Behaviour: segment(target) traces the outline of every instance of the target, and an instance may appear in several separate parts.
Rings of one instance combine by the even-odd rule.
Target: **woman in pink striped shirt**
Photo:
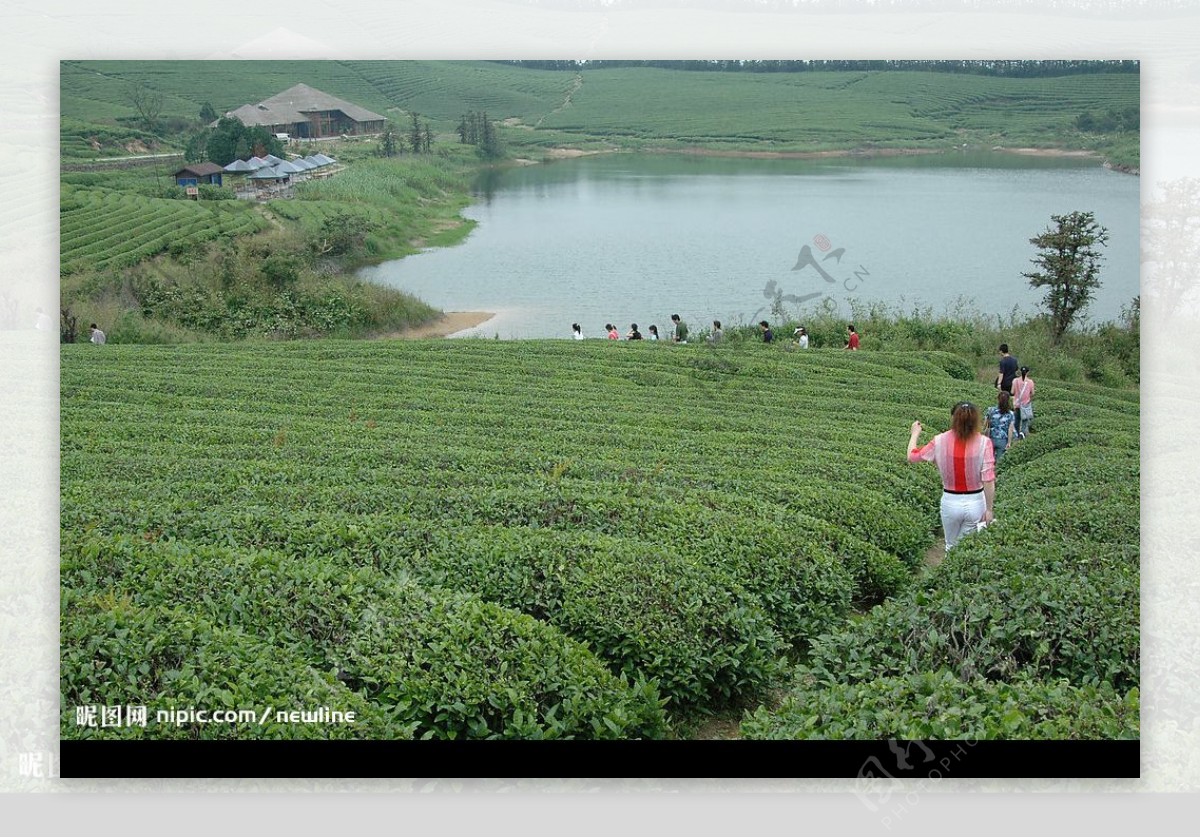
[[[1020,377],[1013,380],[1012,391],[1014,401],[1013,406],[1019,417],[1018,432],[1018,439],[1024,439],[1028,434],[1033,415],[1032,399],[1035,392],[1035,384],[1033,379],[1028,376],[1030,369],[1024,365],[1020,370]]]
[[[921,448],[916,446],[923,427],[919,421],[913,421],[908,449],[908,461],[914,463],[923,461],[936,463],[944,488],[940,509],[947,551],[954,547],[962,536],[993,520],[994,484],[995,479],[993,446],[990,438],[981,433],[981,421],[978,408],[969,402],[961,402],[952,409],[952,429],[937,435]]]

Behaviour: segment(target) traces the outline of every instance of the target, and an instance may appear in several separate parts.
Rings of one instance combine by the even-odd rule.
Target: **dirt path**
[[[944,541],[939,531],[938,541],[926,550],[924,557],[924,563],[927,568],[934,568],[941,564],[945,556],[945,550]]]
[[[702,724],[692,738],[696,740],[729,740],[740,739],[740,717],[732,719],[715,718]]]
[[[581,88],[583,81],[582,73],[576,73],[570,89],[568,90],[562,103],[538,119],[534,126],[535,129],[540,128],[544,120],[548,117],[558,113],[571,106],[573,96]]]
[[[263,205],[256,205],[258,210],[273,227],[279,230],[283,230],[283,225],[273,213]]]

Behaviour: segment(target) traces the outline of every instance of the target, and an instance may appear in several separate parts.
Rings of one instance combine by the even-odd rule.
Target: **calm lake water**
[[[477,201],[463,213],[479,223],[462,245],[425,252],[362,270],[362,277],[403,289],[444,310],[492,311],[498,316],[469,334],[503,338],[570,337],[570,323],[579,321],[586,337],[602,337],[605,322],[614,322],[623,336],[633,321],[644,331],[653,322],[665,335],[673,312],[695,329],[720,318],[727,325],[771,319],[771,297],[782,292],[789,315],[832,306],[849,317],[851,301],[949,310],[960,300],[985,313],[1034,312],[1041,297],[1022,275],[1036,251],[1028,240],[1046,230],[1052,214],[1091,210],[1110,233],[1099,291],[1089,310],[1090,321],[1113,320],[1139,291],[1139,179],[1084,160],[967,153],[861,160],[758,160],[621,154],[590,157],[491,172],[477,183]]]

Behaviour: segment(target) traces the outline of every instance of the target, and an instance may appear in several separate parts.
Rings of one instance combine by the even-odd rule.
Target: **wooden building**
[[[255,105],[246,104],[224,115],[238,119],[247,126],[262,126],[274,134],[285,134],[293,138],[318,138],[381,133],[386,117],[302,84],[298,84],[281,93]]]
[[[207,184],[222,186],[223,167],[211,162],[204,162],[189,165],[175,172],[174,177],[177,185],[186,187]]]

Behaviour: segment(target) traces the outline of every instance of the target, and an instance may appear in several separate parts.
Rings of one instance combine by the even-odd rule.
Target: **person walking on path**
[[[676,343],[687,344],[688,329],[685,323],[682,322],[679,314],[674,314],[670,317],[673,323],[673,341]]]
[[[1008,343],[1002,343],[999,347],[1000,356],[999,371],[996,381],[996,388],[1012,394],[1012,383],[1018,371],[1018,360],[1010,354]]]
[[[844,349],[851,350],[858,350],[860,345],[860,339],[853,324],[848,324],[848,338]]]
[[[1014,404],[1018,414],[1018,426],[1017,439],[1023,439],[1028,435],[1033,415],[1033,406],[1032,401],[1035,391],[1035,384],[1033,379],[1028,376],[1030,370],[1028,366],[1021,366],[1020,371],[1020,377],[1013,380],[1013,388]]]
[[[1007,391],[999,390],[997,398],[997,404],[988,408],[985,414],[984,423],[987,429],[987,433],[993,444],[995,461],[998,463],[1014,438],[1017,421],[1017,417],[1012,408],[1011,399]]]
[[[97,345],[102,345],[106,343],[106,336],[104,332],[98,328],[97,323],[92,323],[89,328],[91,333],[90,342]]]
[[[952,410],[951,429],[937,435],[922,447],[916,446],[923,427],[919,421],[912,422],[907,458],[910,463],[933,462],[938,468],[944,489],[940,504],[940,513],[947,552],[953,548],[964,535],[994,521],[994,492],[995,470],[993,446],[990,438],[980,432],[980,415],[977,407],[969,402],[959,402]]]

